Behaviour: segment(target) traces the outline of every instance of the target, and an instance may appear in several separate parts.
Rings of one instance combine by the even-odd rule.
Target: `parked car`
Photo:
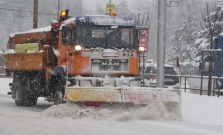
[[[165,64],[164,75],[165,73],[164,84],[165,85],[177,85],[175,84],[179,83],[179,77],[177,76],[178,74],[175,68],[171,65],[169,65]]]
[[[144,78],[146,79],[144,80],[146,85],[156,85],[156,81],[157,67],[156,63],[145,63]],[[164,71],[165,76],[164,81],[164,85],[177,85],[175,84],[179,83],[179,77],[177,76],[178,74],[175,68],[174,67],[174,66],[167,64],[165,64]],[[141,74],[143,73],[142,69],[143,69],[141,65]]]

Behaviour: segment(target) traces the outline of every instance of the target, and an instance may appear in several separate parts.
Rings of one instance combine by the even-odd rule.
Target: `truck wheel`
[[[64,92],[64,88],[61,82],[60,81],[55,85],[54,89],[55,91],[53,95],[54,103],[56,105],[64,103],[63,102]]]
[[[13,84],[13,88],[12,86],[13,92],[15,92],[14,96],[15,94],[15,104],[18,106],[23,106],[23,96],[21,95],[23,95],[21,91],[22,87],[21,89],[21,83],[20,85],[19,81],[15,81]]]
[[[26,97],[27,96],[25,100],[24,101],[24,106],[35,106],[37,103],[37,97],[33,95],[28,95],[27,93]]]
[[[12,89],[14,93],[15,91],[15,104],[18,106],[32,106],[36,105],[37,101],[37,96],[33,95],[31,95],[29,94],[27,85],[22,82],[28,82],[23,80],[25,78],[21,79],[20,78],[18,75],[15,77],[14,77]]]
[[[22,77],[22,82],[21,80],[22,84],[21,82],[22,89],[21,89],[23,96],[23,106],[35,106],[37,102],[37,98],[38,98],[36,94],[32,92],[30,85],[30,77],[26,75],[25,75],[23,76]]]
[[[16,90],[15,89],[16,93],[15,104],[18,106],[35,106],[37,102],[37,97],[32,95],[28,95],[28,94],[21,86],[17,85],[18,86]]]

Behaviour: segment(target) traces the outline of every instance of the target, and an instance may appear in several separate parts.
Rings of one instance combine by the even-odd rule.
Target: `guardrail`
[[[203,84],[203,81],[201,81],[201,76],[197,76],[185,75],[178,75],[180,79],[180,83],[182,86],[182,77],[184,80],[184,91],[186,92],[187,89],[194,90],[199,90],[200,92],[200,94],[201,96],[203,91],[207,91],[211,93],[212,91],[212,95],[215,96],[215,92],[217,92],[218,98],[220,95],[220,85],[218,81],[218,79],[223,79],[223,77],[219,77],[221,78],[214,76],[212,77],[213,81],[211,82],[214,82],[210,85],[212,85],[210,90],[206,89],[204,89],[202,88]],[[200,79],[201,83],[200,81],[200,88],[193,88],[191,87],[187,88],[186,81],[187,83],[187,78],[196,78]],[[203,76],[203,79],[209,79],[209,77],[207,76]],[[209,93],[208,96],[210,96]]]
[[[179,82],[182,89],[182,85],[183,83],[181,82],[184,82],[184,87],[183,85],[184,91],[185,93],[187,89],[198,91],[200,91],[200,95],[204,94],[203,93],[203,91],[208,91],[209,92],[213,94],[211,95],[215,96],[216,91],[219,98],[220,94],[220,87],[219,87],[220,85],[218,81],[218,79],[223,79],[223,77],[218,77],[214,76],[212,77],[213,81],[211,82],[213,82],[211,88],[211,90],[209,91],[207,90],[209,89],[205,89],[201,87],[202,85],[203,87],[203,81],[201,81],[201,76],[187,75],[174,75],[166,74],[163,76],[168,76],[179,77]],[[200,79],[200,84],[200,88],[197,88],[187,87],[187,79],[189,78],[196,78]],[[143,75],[148,76],[156,76],[156,74],[152,74],[146,73]],[[207,76],[203,76],[203,79],[209,79],[209,77]]]

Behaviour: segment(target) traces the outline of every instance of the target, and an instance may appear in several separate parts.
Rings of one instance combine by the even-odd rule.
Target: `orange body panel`
[[[48,81],[51,73],[50,69],[51,71],[55,65],[56,67],[57,63],[57,58],[54,53],[52,47],[57,48],[58,48],[58,40],[53,37],[50,31],[46,31],[47,32],[22,33],[19,33],[14,35],[14,36],[9,38],[8,45],[7,47],[10,49],[14,49],[16,44],[24,44],[24,47],[26,43],[38,43],[39,45],[39,51],[27,53],[8,53],[4,54],[4,59],[6,70],[11,71],[41,71],[45,72],[46,83]]]
[[[60,46],[59,49],[60,47],[59,51],[60,55],[58,57],[58,66],[64,66],[68,68],[68,73],[70,74],[83,75],[90,75],[91,73],[86,71],[88,70],[87,69],[90,65],[90,57],[81,57],[81,52],[77,53],[75,53],[71,47],[66,48],[65,46]],[[72,56],[67,56],[68,49],[68,50],[72,52]],[[81,72],[84,70],[85,70],[85,72]],[[67,66],[68,63],[68,67]]]
[[[58,64],[59,66],[63,66],[67,67],[68,64],[68,72],[69,74],[80,75],[93,75],[96,73],[92,72],[91,71],[91,58],[92,57],[88,56],[87,57],[81,56],[81,53],[86,52],[93,52],[95,51],[88,50],[84,50],[78,53],[79,54],[74,53],[70,56],[67,57],[67,56],[66,52],[63,52],[64,55],[60,55],[58,58]],[[135,64],[138,64],[138,56],[134,57],[130,57],[125,59],[129,59],[129,72],[115,72],[111,74],[120,75],[137,75],[138,73],[138,65]],[[102,59],[106,59],[106,57],[100,56]],[[120,57],[109,57],[116,59]],[[70,50],[72,50],[71,48]],[[98,74],[100,74],[99,72]],[[102,55],[102,52],[101,53]]]
[[[12,37],[12,42],[16,44],[19,43],[24,43],[31,40],[33,41],[35,40],[44,39],[48,40],[52,38],[52,34],[50,32],[44,33],[40,32],[42,33],[33,33],[21,34],[17,34],[13,39]]]
[[[39,70],[39,71],[43,70],[44,64],[43,57],[43,53],[39,52],[35,52],[37,53],[16,53],[12,54],[14,53],[6,54],[5,53],[4,58],[6,69],[7,70]]]
[[[138,57],[139,59],[138,53],[136,57],[131,57],[129,58],[130,62],[129,68],[130,72],[130,74],[132,74],[137,75],[139,70],[138,65],[139,61],[138,63]]]

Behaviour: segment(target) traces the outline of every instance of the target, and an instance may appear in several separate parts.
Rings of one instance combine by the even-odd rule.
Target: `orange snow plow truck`
[[[60,19],[52,22],[50,27],[41,28],[19,33],[11,34],[8,43],[8,50],[4,55],[6,70],[14,73],[13,81],[10,85],[12,98],[15,100],[15,104],[19,106],[27,106],[36,105],[38,97],[45,97],[48,101],[52,101],[56,104],[71,101],[91,105],[96,105],[104,103],[123,103],[145,105],[157,102],[176,106],[180,106],[180,90],[173,88],[153,88],[141,86],[141,77],[139,73],[139,55],[145,48],[139,47],[138,38],[138,31],[132,18],[108,16],[80,16],[72,18],[68,16],[68,10],[62,12]]]

